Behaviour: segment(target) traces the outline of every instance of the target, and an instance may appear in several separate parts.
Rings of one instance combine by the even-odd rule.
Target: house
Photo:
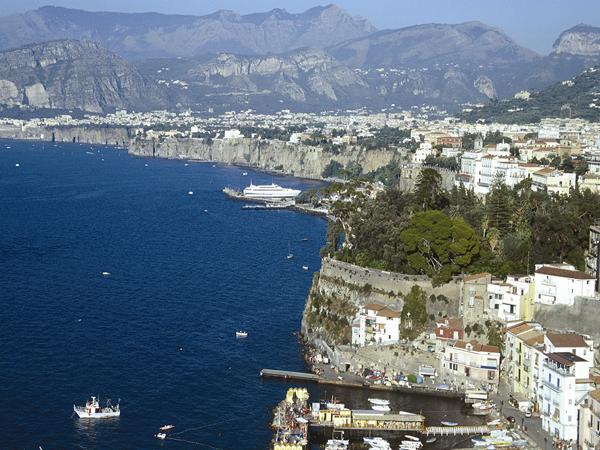
[[[487,294],[487,287],[491,281],[492,277],[490,273],[480,273],[463,277],[461,284],[461,292],[460,311],[464,321],[464,325],[484,322],[490,318],[489,313],[489,304]]]
[[[455,342],[452,346],[447,346],[442,357],[442,367],[448,375],[455,377],[456,381],[465,381],[471,384],[484,386],[490,390],[496,390],[499,381],[500,351],[498,347],[494,346],[481,344],[474,340],[468,342],[460,340]]]
[[[593,382],[590,378],[590,368],[593,363],[572,352],[550,352],[545,355],[542,372],[543,400],[541,412],[542,428],[547,432],[559,439],[576,441],[578,432],[578,405],[593,388]]]
[[[542,191],[550,193],[556,193],[562,195],[569,195],[571,189],[575,189],[577,175],[574,173],[568,173],[548,167],[545,167],[532,174],[532,189],[535,191]]]
[[[462,139],[461,137],[446,135],[445,136],[441,136],[437,137],[436,141],[436,145],[439,146],[451,148],[461,148],[462,146]]]
[[[600,389],[596,389],[587,393],[583,400],[579,406],[579,448],[586,450],[594,450],[600,447]]]
[[[586,272],[595,278],[596,286],[596,290],[599,291],[600,290],[600,286],[598,286],[598,263],[600,256],[600,225],[591,225],[589,231],[589,244],[587,253],[586,264]]]
[[[544,358],[544,347],[545,333],[540,323],[518,321],[507,326],[505,337],[505,366],[507,373],[507,378],[511,384],[511,389],[514,394],[530,400],[537,411],[542,403],[541,375]]]
[[[567,264],[549,264],[545,265],[536,265],[535,272],[535,302],[550,305],[558,304],[569,305],[573,305],[576,297],[580,296],[585,297],[593,297],[595,285],[593,276],[587,273],[576,270],[574,266]]]
[[[413,156],[413,162],[420,164],[423,164],[428,156],[433,155],[435,152],[432,146],[428,141],[421,143]]]
[[[506,322],[521,320],[531,320],[533,317],[533,307],[534,285],[532,277],[523,275],[509,275],[505,281],[494,280],[488,285],[487,292],[490,311],[496,315],[499,320]]]
[[[235,139],[242,138],[244,137],[238,129],[230,129],[224,131],[223,139]]]
[[[383,345],[398,343],[400,339],[400,330],[401,316],[400,312],[388,306],[372,303],[361,307],[352,325],[352,344],[362,346],[376,344],[385,344]]]
[[[436,323],[435,333],[436,339],[445,340],[460,340],[464,339],[464,331],[463,322],[462,318],[442,318],[444,319],[437,320]]]

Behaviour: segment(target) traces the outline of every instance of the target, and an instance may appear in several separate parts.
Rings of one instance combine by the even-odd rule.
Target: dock
[[[272,369],[262,369],[260,373],[260,377],[274,378],[278,378],[288,380],[311,381],[318,382],[320,378],[318,375],[307,373],[289,371]]]
[[[428,388],[417,385],[411,386],[393,386],[371,384],[365,381],[352,381],[341,379],[323,377],[315,374],[273,369],[261,369],[260,376],[266,378],[277,378],[287,380],[292,380],[309,382],[313,382],[324,385],[333,385],[348,388],[356,388],[395,392],[421,395],[439,397],[463,399],[464,395],[463,392]]]
[[[445,436],[468,435],[484,435],[490,433],[490,427],[486,425],[480,426],[436,426],[426,427],[424,433],[428,436],[432,435],[437,436]]]

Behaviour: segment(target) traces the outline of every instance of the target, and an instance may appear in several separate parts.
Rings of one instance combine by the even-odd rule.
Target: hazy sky
[[[478,20],[503,29],[519,43],[542,53],[548,53],[554,41],[562,31],[581,22],[600,27],[600,0],[340,0],[335,3],[353,13],[366,17],[378,28],[396,28],[417,24],[432,22],[455,23],[470,20]],[[195,14],[207,14],[219,9],[230,9],[242,13],[266,11],[275,8],[284,8],[291,12],[299,12],[313,6],[331,3],[331,0],[320,1],[306,0],[222,0],[216,1],[198,0],[2,0],[3,6],[0,10],[0,15],[4,15],[21,12],[48,4],[92,10],[130,11],[154,11],[168,13]]]

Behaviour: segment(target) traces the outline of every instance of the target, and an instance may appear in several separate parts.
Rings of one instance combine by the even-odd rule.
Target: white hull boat
[[[276,184],[264,185],[255,185],[251,183],[250,185],[243,190],[244,197],[260,200],[281,200],[285,199],[290,200],[295,199],[302,191],[282,187]]]
[[[368,400],[370,404],[377,405],[388,406],[389,404],[389,400],[374,398],[369,398]]]
[[[387,412],[391,411],[391,409],[389,406],[385,405],[372,405],[372,408],[374,411]]]
[[[73,409],[79,418],[91,418],[96,419],[116,417],[120,417],[120,404],[112,405],[109,399],[104,408],[100,407],[99,400],[93,396],[87,401],[85,406],[79,406],[73,405]]]
[[[248,335],[248,333],[244,331],[236,331],[236,338],[246,338]]]

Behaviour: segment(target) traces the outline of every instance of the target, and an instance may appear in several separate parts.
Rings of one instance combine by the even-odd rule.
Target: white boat
[[[167,434],[162,432],[158,433],[157,432],[156,436],[158,439],[165,440],[167,436]]]
[[[300,190],[285,188],[273,183],[269,185],[254,185],[252,182],[248,187],[244,188],[243,193],[244,197],[261,200],[291,199],[293,199],[298,196],[301,192]]]
[[[16,162],[15,167],[20,167],[20,165],[21,164],[17,163]]]
[[[111,275],[110,272],[105,271],[101,272],[101,274],[102,276],[107,277]]]
[[[190,196],[194,194],[194,192],[192,191],[188,191],[188,195],[190,195]]]
[[[437,437],[433,436],[426,438],[426,443],[435,443],[437,441]]]
[[[306,265],[303,265],[302,268],[304,271],[308,271],[309,269],[310,268]]]
[[[161,432],[165,432],[170,431],[175,428],[175,426],[171,424],[167,425],[165,425],[160,427],[159,429]]]
[[[391,408],[389,406],[385,405],[372,405],[371,408],[375,411],[386,412],[390,412],[391,410]]]
[[[236,331],[236,337],[239,338],[246,338],[248,335],[249,334],[245,331]]]
[[[345,450],[347,449],[349,444],[349,440],[339,439],[329,439],[326,445],[325,450]]]
[[[372,437],[374,438],[367,437],[363,437],[363,440],[365,444],[369,445],[370,449],[371,450],[391,450],[391,447],[388,441],[380,437]]]
[[[420,442],[420,439],[418,437],[410,435],[405,435],[405,438],[409,439],[416,442]]]
[[[389,400],[374,398],[370,398],[368,399],[369,403],[376,405],[381,405],[386,406],[390,404]]]
[[[294,256],[292,252],[291,251],[291,245],[292,244],[288,243],[288,253],[286,257],[286,259],[290,260],[293,259]]]
[[[243,172],[242,174],[243,176],[247,176],[249,174],[247,172]]]
[[[441,424],[445,426],[450,427],[456,426],[459,424],[456,422],[446,421],[442,421]]]
[[[92,396],[87,402],[85,406],[79,406],[73,405],[74,412],[78,415],[79,418],[101,418],[120,417],[120,404],[112,405],[109,399],[107,400],[105,408],[101,408],[97,397]]]
[[[341,410],[345,408],[345,404],[341,403],[330,402],[326,403],[326,408],[330,410]]]

